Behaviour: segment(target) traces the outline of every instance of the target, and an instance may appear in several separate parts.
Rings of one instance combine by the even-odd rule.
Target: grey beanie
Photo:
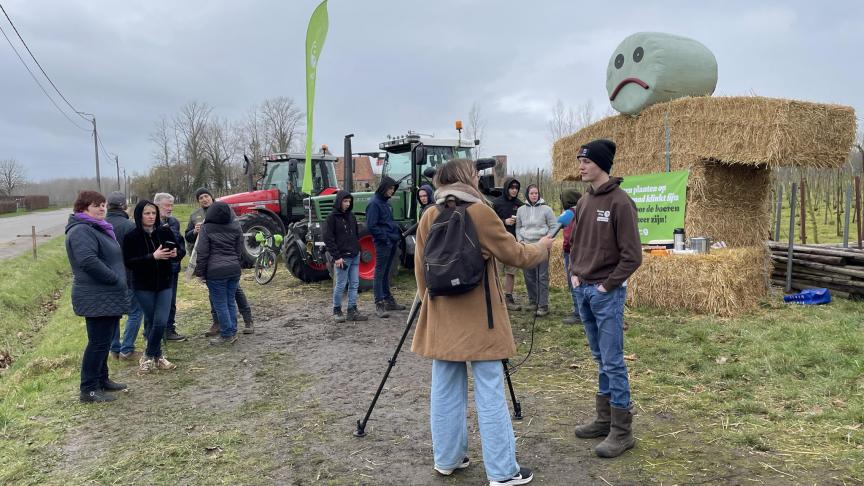
[[[119,191],[112,191],[107,198],[107,206],[110,208],[125,209],[127,206],[126,197],[124,193]]]

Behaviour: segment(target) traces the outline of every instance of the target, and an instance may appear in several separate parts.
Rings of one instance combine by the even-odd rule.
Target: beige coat
[[[430,299],[426,292],[423,261],[425,242],[432,224],[439,214],[438,206],[431,206],[423,214],[417,230],[414,268],[418,292],[423,299],[411,350],[422,357],[451,361],[497,360],[511,357],[516,350],[504,297],[496,269],[496,260],[512,266],[529,268],[537,265],[548,258],[548,251],[536,244],[518,243],[507,230],[493,209],[481,203],[474,203],[467,210],[476,229],[484,258],[489,259],[486,266],[487,276],[489,280],[494,326],[491,330],[488,326],[484,288],[482,283],[467,293],[454,296],[440,296]]]

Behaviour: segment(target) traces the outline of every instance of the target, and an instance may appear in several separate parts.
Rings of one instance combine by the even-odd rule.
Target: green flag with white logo
[[[645,244],[652,240],[672,240],[674,229],[684,227],[686,204],[686,194],[689,171],[684,170],[674,172],[627,176],[620,186],[631,198],[635,203],[638,213],[638,225],[641,242]]]
[[[311,160],[313,137],[313,113],[316,77],[317,77],[317,65],[327,35],[328,25],[327,0],[323,0],[311,16],[307,29],[306,44],[306,71],[307,127],[304,173],[302,191],[311,194],[313,187]]]

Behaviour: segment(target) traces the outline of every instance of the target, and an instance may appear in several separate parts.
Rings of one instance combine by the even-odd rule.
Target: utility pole
[[[97,128],[95,115],[87,113],[81,112],[77,112],[78,114],[88,116],[92,118],[91,121],[93,125],[94,150],[95,154],[96,175],[98,191],[101,192],[102,191],[101,184],[100,167],[99,162],[98,139]]]
[[[117,191],[121,190],[120,176],[119,161],[119,156],[116,154],[114,154],[115,162],[117,170]]]
[[[128,187],[128,177],[126,174],[126,170],[124,166],[123,172],[124,182],[125,183],[124,190],[124,194],[126,195],[127,201],[127,205],[128,203],[129,198]]]

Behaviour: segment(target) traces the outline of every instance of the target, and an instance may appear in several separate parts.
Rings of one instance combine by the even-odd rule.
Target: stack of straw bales
[[[769,230],[771,168],[787,166],[834,168],[845,163],[855,135],[856,121],[854,111],[851,107],[760,97],[697,97],[679,99],[650,106],[637,117],[622,115],[606,118],[556,142],[553,151],[553,177],[557,180],[579,180],[576,152],[581,145],[593,139],[608,138],[618,144],[612,175],[621,176],[662,172],[666,169],[666,132],[669,132],[669,164],[671,170],[689,170],[685,232],[689,236],[707,236],[716,241],[723,241],[734,250],[701,256],[646,257],[642,267],[632,278],[629,302],[664,308],[682,308],[718,315],[727,315],[752,309],[767,292],[770,272],[768,253],[764,246]],[[554,284],[560,284],[554,276],[556,269],[550,269]]]

